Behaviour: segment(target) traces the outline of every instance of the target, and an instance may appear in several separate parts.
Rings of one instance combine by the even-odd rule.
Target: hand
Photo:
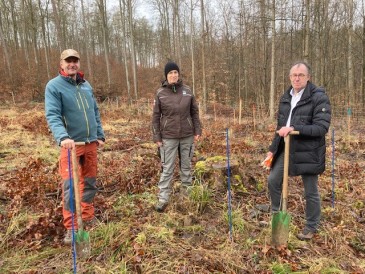
[[[196,142],[200,140],[200,135],[195,135],[194,138],[194,142]]]
[[[67,149],[71,149],[75,148],[75,144],[74,140],[68,138],[61,141],[61,147],[63,147]]]
[[[273,157],[274,156],[272,152],[269,151],[267,154],[267,156],[264,160],[260,165],[264,167],[266,170],[270,170],[271,168]]]
[[[155,143],[159,146],[157,147],[160,147],[164,144],[162,142],[158,141]]]
[[[278,131],[276,132],[280,135],[278,136],[285,137],[286,137],[290,132],[294,130],[294,128],[292,127],[283,127]]]
[[[106,143],[102,140],[98,139],[97,141],[99,146],[101,147]]]

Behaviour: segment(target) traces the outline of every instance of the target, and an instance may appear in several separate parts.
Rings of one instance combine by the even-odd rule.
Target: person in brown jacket
[[[153,136],[153,140],[159,147],[163,170],[158,185],[159,189],[158,200],[156,207],[157,212],[163,212],[168,204],[171,191],[171,184],[177,152],[179,153],[180,163],[180,176],[182,188],[181,191],[186,192],[188,187],[192,185],[191,165],[191,161],[194,151],[194,141],[198,140],[202,133],[198,106],[195,98],[190,88],[182,83],[182,79],[179,79],[180,73],[178,65],[173,62],[168,62],[165,66],[164,70],[166,80],[162,81],[162,86],[158,90],[155,98],[152,121]]]

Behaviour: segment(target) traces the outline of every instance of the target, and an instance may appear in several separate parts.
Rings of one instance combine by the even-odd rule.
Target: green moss
[[[242,177],[239,175],[235,175],[233,176],[236,181],[240,184],[244,183],[242,181]]]
[[[242,178],[239,174],[237,174],[233,176],[232,181],[232,187],[236,192],[241,193],[248,193],[248,191],[246,187],[244,186]]]
[[[210,157],[205,160],[208,163],[215,163],[219,162],[226,161],[226,157],[225,156],[221,156],[220,155],[216,156]]]
[[[361,209],[364,208],[364,203],[361,201],[358,200],[353,203],[353,207],[357,209]]]
[[[199,161],[195,164],[194,173],[197,176],[195,177],[201,178],[203,174],[205,174],[206,173],[208,169],[206,165],[206,162],[204,161]]]
[[[273,264],[271,269],[273,273],[278,274],[285,274],[293,272],[291,270],[291,266],[288,264],[275,263]]]
[[[259,181],[256,186],[257,191],[260,192],[264,191],[265,187],[265,184],[261,181]]]

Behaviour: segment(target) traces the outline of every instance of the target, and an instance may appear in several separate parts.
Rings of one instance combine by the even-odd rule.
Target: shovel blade
[[[76,253],[78,257],[83,258],[89,257],[91,254],[91,250],[89,233],[88,232],[83,230],[79,230],[76,234]]]
[[[273,214],[272,223],[272,243],[275,247],[282,246],[287,246],[289,235],[289,227],[291,219],[291,217],[287,212],[283,212],[281,211]]]

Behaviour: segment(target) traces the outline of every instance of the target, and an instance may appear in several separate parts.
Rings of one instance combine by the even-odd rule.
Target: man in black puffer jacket
[[[323,88],[317,87],[310,81],[311,71],[309,65],[304,62],[297,62],[290,68],[290,75],[291,87],[285,92],[280,101],[278,114],[277,131],[268,152],[268,158],[272,157],[271,171],[268,180],[268,186],[270,191],[272,211],[275,212],[280,210],[283,175],[284,157],[284,137],[288,135],[290,131],[299,131],[299,135],[295,135],[291,136],[289,163],[289,176],[296,176],[301,175],[303,181],[306,201],[306,224],[302,232],[297,235],[300,240],[310,240],[317,231],[320,221],[321,208],[320,203],[320,197],[318,189],[318,175],[322,173],[325,169],[325,156],[326,152],[325,135],[328,131],[330,125],[331,115],[331,108],[329,99]]]

